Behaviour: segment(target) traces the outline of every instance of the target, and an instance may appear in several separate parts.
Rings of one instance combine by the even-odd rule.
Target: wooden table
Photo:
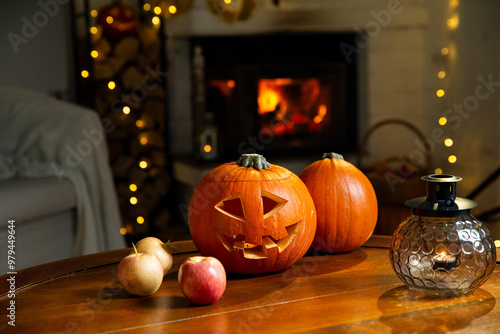
[[[488,281],[474,293],[451,298],[444,298],[410,291],[399,280],[390,266],[388,254],[389,237],[372,237],[362,248],[348,253],[333,255],[308,254],[300,261],[284,272],[257,276],[229,276],[226,290],[220,301],[208,306],[195,306],[182,296],[177,280],[178,268],[185,259],[197,253],[192,241],[175,242],[176,254],[171,272],[167,274],[159,291],[149,297],[133,297],[123,290],[115,276],[118,263],[130,250],[126,249],[74,258],[19,271],[15,276],[15,297],[9,298],[9,276],[0,277],[0,307],[2,311],[0,322],[0,332],[31,333],[114,333],[118,332],[141,333],[283,333],[302,332],[313,333],[336,331],[350,333],[444,333],[450,331],[457,333],[500,333],[500,268],[499,264]],[[5,312],[13,299],[15,303],[15,328],[9,325]]]

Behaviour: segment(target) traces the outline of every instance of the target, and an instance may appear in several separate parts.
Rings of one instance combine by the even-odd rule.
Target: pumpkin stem
[[[332,152],[328,153],[324,153],[322,157],[322,159],[331,159],[333,158],[340,159],[344,160],[343,156],[341,154],[333,153],[335,152]]]
[[[245,167],[248,168],[252,167],[257,170],[265,169],[270,167],[271,165],[265,158],[264,156],[257,154],[242,154],[240,158],[236,161],[236,164],[241,167]]]

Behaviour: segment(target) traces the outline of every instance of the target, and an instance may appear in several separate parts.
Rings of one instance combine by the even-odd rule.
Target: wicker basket
[[[422,176],[429,174],[431,162],[431,155],[425,154],[426,160],[424,166],[419,166],[412,164],[408,156],[393,156],[377,162],[369,168],[363,165],[363,153],[370,139],[377,130],[383,127],[396,125],[406,127],[424,143],[424,145],[428,145],[422,132],[412,124],[404,120],[396,119],[388,119],[375,124],[366,132],[358,148],[357,155],[357,162],[358,168],[362,170],[371,182],[375,190],[379,206],[379,212],[377,225],[374,234],[391,235],[397,227],[412,211],[403,204],[408,200],[425,194],[425,183],[421,179]],[[426,146],[427,150],[425,153],[430,152],[430,148]]]

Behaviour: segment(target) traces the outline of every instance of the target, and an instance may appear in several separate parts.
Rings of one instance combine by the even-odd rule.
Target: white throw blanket
[[[69,179],[74,186],[77,204],[77,220],[74,255],[77,256],[126,247],[123,236],[119,232],[121,224],[116,194],[108,161],[108,151],[101,121],[96,112],[73,104],[57,100],[41,93],[18,88],[0,86],[0,180],[15,178],[34,178],[52,176],[62,179]]]

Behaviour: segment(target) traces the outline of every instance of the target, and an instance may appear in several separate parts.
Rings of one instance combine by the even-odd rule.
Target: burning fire
[[[293,82],[293,80],[289,78],[279,78],[277,79],[263,79],[259,81],[259,85],[258,102],[259,108],[258,110],[259,114],[262,114],[275,111],[278,104],[285,102],[282,95],[283,95],[283,86],[291,85]],[[283,107],[286,108],[286,106]]]
[[[261,79],[258,84],[258,114],[269,123],[263,127],[268,128],[276,134],[317,131],[321,130],[321,125],[328,113],[329,98],[327,89],[323,88],[319,80],[314,78],[306,79],[277,78],[275,79]]]

